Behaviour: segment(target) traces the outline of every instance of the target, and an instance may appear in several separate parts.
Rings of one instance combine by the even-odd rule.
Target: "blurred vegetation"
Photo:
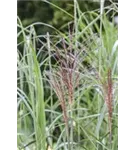
[[[43,22],[51,25],[59,29],[64,25],[73,20],[72,19],[70,16],[66,15],[58,9],[42,1],[24,1],[20,0],[17,2],[18,6],[18,15],[22,21],[23,25],[26,26],[32,24],[30,23],[39,22]],[[73,1],[51,0],[52,3],[62,8],[70,14],[73,15],[73,10],[74,12],[73,5]],[[92,3],[94,2],[90,1],[84,1],[80,0],[79,2],[81,11],[92,10],[99,8],[99,2]],[[51,33],[53,31],[49,28],[39,27],[38,25],[37,32],[37,33],[41,34],[42,33],[46,33],[47,31]]]

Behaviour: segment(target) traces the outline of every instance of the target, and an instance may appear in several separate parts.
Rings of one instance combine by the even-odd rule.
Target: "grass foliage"
[[[21,150],[99,150],[118,150],[117,113],[118,102],[117,85],[117,77],[118,73],[117,66],[118,61],[117,48],[117,27],[113,22],[109,22],[107,18],[110,9],[104,7],[102,2],[100,10],[81,12],[78,4],[76,0],[74,0],[74,14],[70,14],[61,8],[45,0],[42,0],[59,9],[64,13],[72,17],[73,21],[63,26],[60,31],[49,25],[44,23],[34,23],[26,27],[22,25],[21,21],[18,16],[18,50],[17,65],[18,81],[17,96],[18,100],[17,105],[17,109],[18,123],[17,121],[18,131],[17,135],[18,141],[18,149]],[[41,35],[36,34],[35,26],[40,25],[47,26],[53,29],[55,34],[51,35],[48,33]],[[114,9],[114,14],[117,10],[115,3],[113,3]],[[105,13],[104,9],[108,9]]]

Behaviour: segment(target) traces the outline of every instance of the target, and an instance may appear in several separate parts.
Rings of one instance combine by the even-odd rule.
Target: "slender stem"
[[[73,116],[72,105],[71,103],[70,112],[70,136],[71,146],[71,150],[73,150]]]
[[[80,131],[79,122],[79,118],[78,120],[78,143],[80,143]],[[78,107],[79,108],[80,104],[80,99],[79,97],[77,104],[77,109]],[[77,113],[77,118],[81,117],[80,116],[80,113],[79,109],[78,109]],[[78,98],[79,96],[79,89],[78,91]]]
[[[69,130],[69,126],[70,125],[66,124],[66,130],[67,136],[68,148],[70,150],[70,143]]]
[[[47,31],[47,43],[49,54],[49,65],[50,73],[52,71],[51,58],[51,50],[50,41],[49,34]],[[52,93],[53,95],[52,90],[52,85],[49,86],[51,86],[50,90],[51,100],[51,110],[53,110],[53,104]],[[51,122],[53,122],[53,114],[51,111]],[[51,141],[49,139],[50,143],[49,143],[52,148],[52,139]],[[53,131],[50,131],[50,133],[51,135]]]

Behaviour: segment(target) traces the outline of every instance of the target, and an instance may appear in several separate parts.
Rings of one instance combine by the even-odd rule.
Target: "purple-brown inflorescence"
[[[74,95],[74,91],[77,86],[78,86],[79,82],[79,74],[77,71],[77,64],[78,54],[76,55],[73,54],[72,51],[67,48],[66,47],[64,40],[62,40],[63,49],[58,49],[56,46],[56,54],[55,54],[58,63],[57,68],[58,66],[57,71],[53,72],[51,75],[50,81],[60,102],[61,107],[63,112],[63,116],[66,126],[68,126],[68,122],[67,107],[66,103],[69,104],[69,108],[73,103]],[[70,47],[71,49],[71,46]]]
[[[105,90],[104,88],[105,92],[105,101],[107,105],[108,111],[108,115],[109,113],[108,118],[109,127],[110,137],[110,143],[112,140],[112,120],[113,106],[113,93],[112,92],[113,88],[112,77],[111,73],[111,69],[109,67],[107,74],[107,81],[104,86]]]
[[[112,120],[113,106],[113,88],[112,75],[111,68],[109,68],[107,72],[107,79],[104,83],[97,72],[96,75],[96,79],[100,80],[101,83],[103,88],[104,98],[105,102],[107,106],[108,112],[108,123],[110,135],[110,144],[112,140]]]

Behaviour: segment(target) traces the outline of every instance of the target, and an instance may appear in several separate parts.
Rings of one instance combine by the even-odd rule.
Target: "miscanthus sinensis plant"
[[[117,109],[118,105],[117,98],[117,77],[118,73],[117,66],[117,48],[118,44],[117,39],[117,27],[114,23],[110,23],[107,18],[109,11],[117,12],[117,7],[116,3],[112,3],[109,8],[104,6],[102,2],[99,10],[82,12],[76,0],[74,0],[74,14],[70,14],[63,9],[48,1],[43,0],[43,2],[48,3],[73,18],[72,22],[65,24],[61,30],[61,31],[50,25],[45,23],[37,22],[25,27],[23,25],[18,16],[18,44],[17,71],[18,75],[17,102],[17,108],[18,122],[17,120],[18,131],[17,135],[18,141],[18,149],[37,150],[96,150],[117,150],[118,143],[117,120]],[[39,25],[50,27],[54,32],[54,34],[46,33],[42,35],[37,35],[34,27]],[[68,32],[64,31],[68,28]],[[108,10],[105,13],[104,10]]]

